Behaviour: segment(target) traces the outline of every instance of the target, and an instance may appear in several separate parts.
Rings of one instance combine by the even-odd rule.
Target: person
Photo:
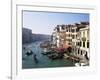
[[[32,49],[31,51],[30,49],[30,55],[34,54],[33,53]]]
[[[35,63],[38,63],[38,59],[37,58],[35,53],[34,56],[33,55]]]

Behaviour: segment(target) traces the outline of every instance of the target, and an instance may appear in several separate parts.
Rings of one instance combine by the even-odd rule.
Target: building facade
[[[57,27],[55,27],[54,32],[52,34],[52,41],[55,46],[55,47],[60,48],[60,47],[63,48],[68,48],[70,45],[72,48],[72,54],[76,56],[81,58],[83,60],[87,60],[88,62],[89,58],[89,53],[90,55],[89,48],[89,40],[90,42],[89,38],[89,34],[90,36],[89,31],[90,31],[89,27],[89,23],[87,22],[79,22],[81,23],[76,23],[72,25],[57,25]]]
[[[58,48],[67,48],[70,44],[71,46],[71,31],[68,30],[72,30],[70,28],[72,27],[69,26],[68,28],[68,25],[57,25],[57,27],[55,27],[54,32],[52,34],[52,41],[54,45]]]
[[[82,62],[86,62],[89,61],[89,56],[90,52],[89,51],[89,40],[90,42],[89,38],[89,34],[90,36],[89,31],[90,31],[89,27],[89,23],[88,22],[84,23],[86,22],[82,23],[77,27],[78,29],[77,36],[76,40],[77,38],[76,42],[76,46],[74,48],[74,53],[73,51],[74,55],[75,55],[81,58],[82,60]]]

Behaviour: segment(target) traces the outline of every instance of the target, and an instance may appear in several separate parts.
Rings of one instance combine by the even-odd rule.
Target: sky
[[[32,33],[41,34],[47,34],[51,35],[53,31],[54,28],[58,25],[64,24],[65,25],[70,24],[79,23],[83,21],[88,21],[89,23],[89,14],[87,13],[71,13],[65,12],[67,13],[62,12],[64,13],[60,12],[42,12],[28,11],[23,11],[23,27],[26,28],[33,30],[32,31]]]

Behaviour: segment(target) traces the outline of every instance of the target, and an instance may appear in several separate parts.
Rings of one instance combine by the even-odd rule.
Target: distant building
[[[23,28],[22,29],[22,43],[25,44],[23,43],[28,43],[32,42],[32,30],[31,29]]]
[[[55,29],[51,36],[51,42],[52,46],[50,47],[54,48],[57,47],[57,35],[55,31]]]

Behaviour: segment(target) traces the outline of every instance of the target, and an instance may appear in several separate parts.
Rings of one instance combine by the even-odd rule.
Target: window
[[[71,32],[71,29],[69,27],[69,32]]]
[[[65,28],[63,24],[61,28],[62,28],[63,31]]]
[[[89,42],[87,42],[87,48],[89,48]]]
[[[80,30],[77,28],[76,31],[77,32]]]
[[[85,37],[85,30],[83,33],[83,37]]]
[[[77,45],[80,46],[80,42],[77,42]]]
[[[78,55],[79,53],[79,48],[78,50]]]
[[[76,41],[76,45],[77,47],[77,43]]]
[[[77,39],[77,34],[76,37]]]
[[[87,30],[87,36],[89,39],[89,30]]]
[[[57,31],[58,33],[60,30],[58,26]]]
[[[81,40],[80,42],[80,48],[81,46]]]
[[[68,43],[68,45],[71,45],[71,43]]]
[[[72,39],[74,39],[74,35],[72,35]]]
[[[70,33],[69,36],[70,38]]]
[[[82,54],[82,49],[81,51],[81,56]]]
[[[68,28],[66,26],[66,30],[68,33]]]
[[[87,54],[88,54],[86,51],[85,57],[88,61],[89,59],[89,58]]]
[[[74,32],[75,32],[73,28],[71,31]]]
[[[85,47],[85,42],[83,42],[83,47]]]

